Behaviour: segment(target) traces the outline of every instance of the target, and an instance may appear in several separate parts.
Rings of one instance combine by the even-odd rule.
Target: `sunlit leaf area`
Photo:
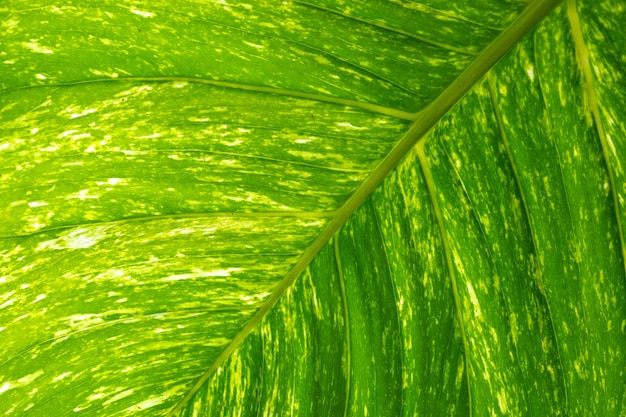
[[[6,0],[0,3],[0,416],[25,417],[216,417],[362,417],[501,416],[626,417],[626,30],[626,4],[621,0],[138,0]]]

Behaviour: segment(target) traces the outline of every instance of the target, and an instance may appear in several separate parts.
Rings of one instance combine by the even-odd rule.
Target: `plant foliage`
[[[403,416],[626,416],[626,179],[626,65],[625,4],[620,0],[510,0],[360,0],[267,0],[95,1],[7,0],[0,7],[0,415],[15,416]]]

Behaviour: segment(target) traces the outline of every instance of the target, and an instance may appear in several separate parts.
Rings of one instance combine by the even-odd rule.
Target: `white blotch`
[[[94,113],[99,109],[93,108],[91,109],[87,109],[83,111],[80,113],[75,113],[71,114],[70,118],[73,119],[85,116],[92,113]]]
[[[39,73],[34,75],[36,76],[35,77],[40,80],[45,80],[48,78],[44,75]]]
[[[243,43],[251,47],[253,47],[259,49],[263,49],[263,47],[264,46],[260,45],[245,41],[243,41]]]
[[[39,294],[35,299],[33,302],[34,303],[38,302],[46,298],[48,296],[45,294]]]
[[[154,134],[142,136],[138,136],[137,138],[144,139],[158,138],[162,136],[160,133],[152,133]]]
[[[131,11],[133,13],[143,17],[150,18],[155,16],[155,14],[151,12],[143,11],[136,9],[132,8]]]
[[[237,146],[241,144],[243,142],[239,139],[232,142],[224,142],[224,144],[230,147],[235,146]]]
[[[28,203],[28,206],[32,208],[37,207],[49,206],[47,202],[39,202],[33,201]]]
[[[122,182],[123,180],[120,178],[110,178],[107,180],[108,184],[112,185],[116,185]]]
[[[104,322],[101,316],[97,314],[80,314],[76,315],[70,316],[64,319],[64,320],[68,321],[70,326],[73,327],[87,328]]]
[[[146,400],[136,404],[126,409],[128,411],[132,412],[141,411],[161,404],[173,396],[178,395],[179,387],[175,387],[165,392],[159,396],[150,398]]]
[[[255,304],[264,300],[270,295],[270,293],[264,292],[264,293],[249,295],[241,295],[239,298],[247,304],[250,305]]]
[[[119,74],[115,72],[109,71],[103,71],[95,69],[90,68],[89,71],[95,75],[102,76],[104,76],[112,78],[118,78],[119,76]]]
[[[52,380],[53,382],[57,382],[67,377],[67,376],[71,375],[71,372],[66,372],[59,375]]]
[[[169,281],[175,281],[189,279],[205,277],[227,277],[231,276],[231,272],[240,271],[242,268],[227,268],[229,269],[224,269],[209,271],[195,271],[191,273],[185,274],[172,275],[163,279]]]
[[[34,381],[45,372],[43,370],[39,370],[31,374],[25,376],[19,379],[18,382],[22,385],[27,385]]]
[[[59,138],[63,138],[68,136],[79,131],[76,130],[74,129],[71,130],[69,130],[65,131],[58,135]]]
[[[175,82],[170,85],[174,88],[178,88],[178,89],[186,87],[190,83],[186,82]]]
[[[346,122],[341,122],[336,124],[341,127],[347,127],[353,129],[361,130],[366,129],[365,127],[361,127],[355,126],[350,123]]]
[[[294,141],[296,142],[294,143],[301,144],[305,144],[311,142],[311,140],[309,139],[298,139]]]
[[[531,65],[529,65],[526,69],[526,71],[528,75],[532,82],[533,81],[534,81],[535,76],[534,73],[534,67]]]
[[[83,235],[79,233],[69,236],[66,240],[67,247],[74,249],[82,249],[87,248],[93,246],[99,242],[104,236],[90,235]]]
[[[90,228],[84,227],[80,227],[73,230],[66,232],[57,238],[39,243],[36,249],[38,251],[46,249],[83,249],[93,246],[103,239],[107,237],[106,231],[106,227],[96,227]]]
[[[33,128],[30,130],[31,134],[36,134],[39,130],[39,128]]]
[[[36,53],[49,54],[53,54],[53,51],[47,47],[38,44],[36,39],[31,39],[31,42],[22,42],[21,45],[26,48],[27,48]]]
[[[7,142],[7,143],[0,144],[0,150],[8,149],[10,147],[10,143]]]
[[[1,394],[7,391],[11,388],[11,385],[8,381],[1,386],[0,387],[0,394]]]
[[[101,196],[97,195],[90,195],[88,189],[85,189],[81,190],[76,193],[71,194],[66,197],[66,199],[79,199],[83,201],[87,199],[97,199]]]

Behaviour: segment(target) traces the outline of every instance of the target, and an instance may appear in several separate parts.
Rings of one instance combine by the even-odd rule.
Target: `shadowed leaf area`
[[[626,4],[621,0],[285,0],[78,1],[7,0],[0,4],[0,415],[20,417],[80,416],[235,417],[330,417],[497,416],[622,417],[626,415],[626,37]]]

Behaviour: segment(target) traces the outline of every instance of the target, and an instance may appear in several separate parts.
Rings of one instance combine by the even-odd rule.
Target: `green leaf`
[[[455,416],[626,416],[626,180],[623,167],[626,162],[626,39],[621,28],[626,9],[620,0],[559,0],[367,1],[292,0],[145,2],[27,2],[11,0],[0,5],[0,414],[10,416]]]

